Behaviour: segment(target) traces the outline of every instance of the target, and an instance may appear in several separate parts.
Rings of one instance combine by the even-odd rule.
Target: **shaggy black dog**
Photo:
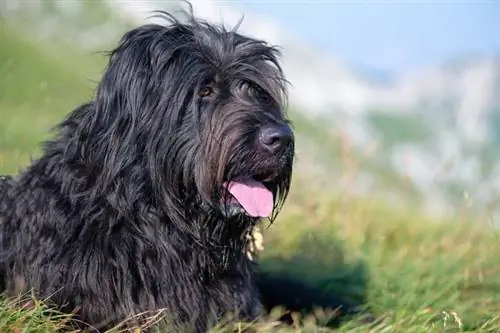
[[[149,311],[164,309],[175,332],[204,332],[224,316],[232,313],[234,320],[251,320],[260,317],[263,309],[255,281],[253,264],[246,256],[248,244],[246,237],[261,218],[275,218],[289,191],[294,155],[294,136],[285,113],[286,92],[284,76],[278,62],[279,50],[263,42],[189,16],[184,23],[165,13],[161,13],[169,25],[146,24],[127,32],[110,55],[110,60],[93,100],[75,109],[57,128],[57,136],[44,144],[41,156],[16,178],[5,178],[0,183],[0,286],[7,296],[15,296],[33,289],[39,298],[49,298],[64,311],[76,313],[76,318],[98,329],[105,329],[134,316],[129,325],[142,324]]]

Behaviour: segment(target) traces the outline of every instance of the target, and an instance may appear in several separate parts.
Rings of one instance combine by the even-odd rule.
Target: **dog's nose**
[[[289,145],[293,138],[293,134],[290,128],[284,124],[280,126],[275,126],[265,127],[261,129],[260,134],[260,142],[262,146],[272,153],[276,153],[283,149]]]

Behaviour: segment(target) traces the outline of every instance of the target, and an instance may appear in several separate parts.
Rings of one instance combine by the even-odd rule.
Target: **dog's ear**
[[[109,53],[109,62],[97,89],[95,99],[93,104],[94,110],[89,116],[89,121],[83,125],[86,136],[89,140],[86,141],[85,154],[90,161],[99,168],[100,185],[106,186],[112,183],[118,174],[137,161],[131,160],[136,154],[141,138],[135,137],[140,133],[144,133],[148,130],[138,131],[137,127],[144,123],[144,114],[154,106],[150,104],[158,100],[157,93],[157,87],[151,83],[154,69],[151,63],[151,45],[154,41],[153,35],[163,27],[151,25],[137,28],[126,33],[122,38],[118,46]]]
[[[164,177],[179,178],[178,174],[172,174],[176,168],[168,168],[168,165],[178,165],[190,160],[175,152],[190,151],[182,148],[186,141],[165,140],[171,133],[190,132],[179,128],[192,100],[192,85],[198,78],[195,71],[187,71],[185,65],[187,57],[191,57],[189,45],[193,42],[193,34],[187,25],[175,23],[169,26],[150,24],[144,25],[127,32],[122,38],[116,48],[109,52],[109,62],[97,89],[92,112],[87,123],[83,124],[86,139],[85,156],[97,166],[96,172],[101,186],[111,186],[118,176],[136,167],[149,171],[149,183],[155,190],[164,191],[163,187],[157,184],[171,183],[176,185],[178,180],[166,182]],[[179,186],[174,186],[170,191],[179,190]],[[156,195],[167,196],[164,192]]]
[[[118,118],[129,117],[131,121],[140,114],[142,109],[147,107],[147,100],[154,100],[154,98],[148,97],[148,93],[155,93],[155,88],[150,85],[155,67],[153,63],[151,52],[154,41],[154,37],[163,27],[152,25],[145,25],[132,30],[126,33],[122,38],[118,46],[108,53],[109,57],[108,65],[98,86],[95,101],[97,109],[95,115],[101,122],[112,123]]]

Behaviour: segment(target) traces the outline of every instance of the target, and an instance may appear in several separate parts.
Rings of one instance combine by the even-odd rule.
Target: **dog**
[[[196,18],[190,12],[184,22],[165,12],[157,12],[166,24],[149,23],[127,31],[109,55],[109,61],[92,99],[75,108],[55,129],[56,135],[42,145],[41,155],[16,177],[4,177],[0,184],[0,287],[8,298],[32,291],[39,298],[51,300],[63,312],[72,313],[78,321],[97,330],[106,330],[128,320],[124,327],[129,328],[144,324],[153,312],[163,310],[172,332],[205,332],[225,318],[229,321],[258,320],[265,310],[258,288],[255,262],[248,255],[250,243],[247,238],[262,219],[274,220],[285,202],[291,183],[295,150],[294,133],[286,112],[287,97],[286,80],[279,62],[280,49],[265,42]]]

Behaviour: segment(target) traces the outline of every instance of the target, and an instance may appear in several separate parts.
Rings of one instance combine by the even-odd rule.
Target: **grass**
[[[262,265],[266,270],[284,274],[291,274],[329,293],[369,307],[380,322],[375,326],[364,325],[355,320],[344,322],[336,332],[500,332],[500,267],[498,260],[500,245],[497,233],[484,223],[468,221],[466,214],[449,221],[433,220],[414,209],[396,206],[374,199],[358,200],[311,186],[310,175],[298,173],[295,177],[290,197],[282,213],[273,226],[264,230],[265,248],[262,254]],[[27,42],[0,28],[0,173],[14,173],[29,162],[32,153],[36,157],[38,144],[49,135],[50,128],[70,110],[89,97],[103,64],[97,56],[85,55],[55,46],[49,50],[33,42]],[[0,303],[0,332],[54,332],[67,324],[67,317],[56,312],[40,301],[31,300],[33,307],[25,307],[4,301]],[[318,311],[315,317],[304,318],[300,327],[286,328],[286,332],[319,332],[312,319],[323,320],[325,315]],[[296,118],[298,130],[305,136],[315,129],[304,119]],[[254,329],[259,332],[277,332],[269,322]]]

